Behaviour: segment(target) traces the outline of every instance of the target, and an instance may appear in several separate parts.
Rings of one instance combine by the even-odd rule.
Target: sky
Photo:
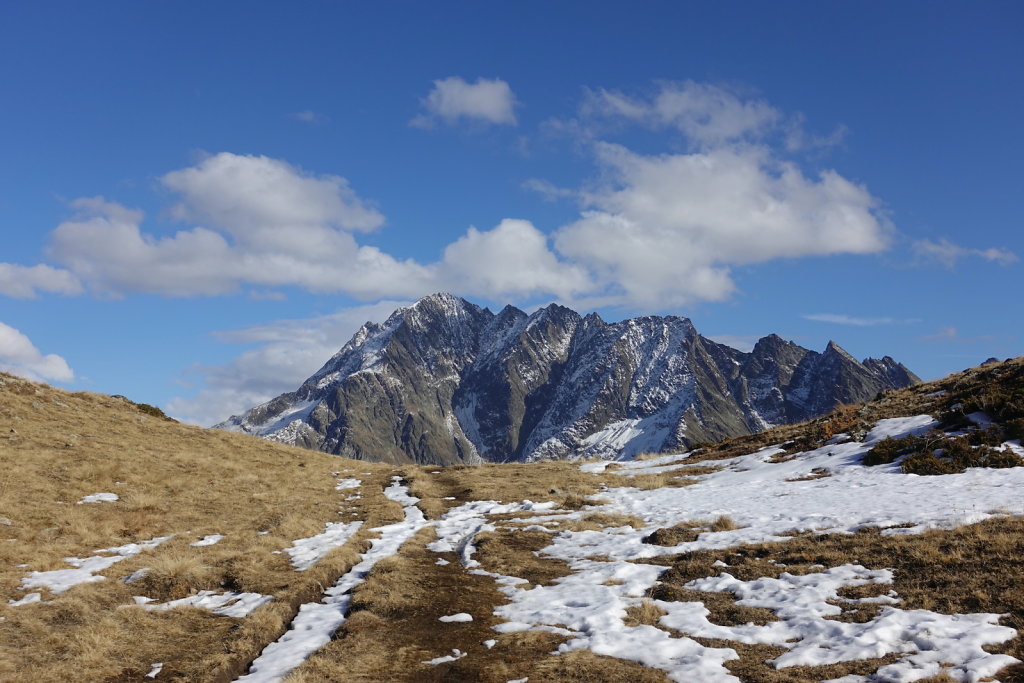
[[[389,2],[9,2],[0,4],[0,369],[70,389],[125,395],[189,422],[209,425],[298,386],[348,340],[358,327],[432,292],[449,291],[495,311],[509,303],[529,311],[554,301],[612,321],[649,314],[687,316],[702,334],[745,351],[771,332],[819,352],[832,339],[859,358],[891,355],[928,380],[995,358],[1021,355],[1024,346],[1022,200],[1024,169],[1024,6],[1016,2]]]

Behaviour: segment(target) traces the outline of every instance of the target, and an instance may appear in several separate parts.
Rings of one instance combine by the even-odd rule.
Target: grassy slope
[[[491,465],[443,469],[373,465],[165,421],[124,400],[101,395],[69,393],[0,374],[0,518],[0,573],[0,680],[139,680],[155,661],[166,663],[158,680],[230,680],[286,626],[300,603],[319,599],[321,591],[355,562],[375,526],[399,520],[401,509],[381,495],[391,476],[402,476],[431,519],[468,500],[553,500],[563,507],[581,507],[601,485],[623,485],[613,471],[597,476],[580,473],[576,464]],[[434,532],[428,527],[408,543],[399,554],[379,564],[355,594],[351,616],[332,642],[294,673],[297,681],[370,680],[608,680],[665,681],[662,672],[585,652],[550,656],[563,637],[548,633],[495,634],[493,608],[505,601],[490,579],[464,571],[453,554],[441,554],[450,564],[436,565],[438,554],[425,550]],[[783,544],[703,552],[661,560],[672,567],[651,598],[663,600],[702,600],[721,624],[772,619],[771,612],[738,607],[729,594],[695,594],[680,587],[691,579],[715,574],[714,561],[725,557],[746,579],[777,574],[779,562],[795,574],[819,564],[834,566],[854,558],[869,568],[894,568],[904,608],[1008,613],[1005,624],[1024,628],[1024,583],[1017,563],[1024,550],[1024,520],[1003,520],[913,537],[884,537],[868,532],[845,536],[801,536]],[[1024,365],[1020,361],[978,369],[934,383],[889,393],[868,405],[843,408],[827,418],[706,447],[699,455],[708,464],[773,443],[795,441],[792,450],[809,448],[841,431],[855,434],[881,418],[926,412],[954,419],[957,412],[985,401],[1014,402]],[[28,571],[66,568],[63,557],[87,557],[97,549],[173,533],[175,539],[102,572],[109,580],[79,586],[51,598],[51,604],[8,607],[5,600],[21,598],[19,583]],[[478,557],[484,568],[544,585],[567,573],[564,563],[534,554],[548,542],[547,534],[500,529],[480,537]],[[140,593],[164,602],[204,589],[254,591],[276,597],[244,620],[222,617],[190,607],[157,614],[120,607]],[[707,642],[736,648],[743,658],[728,665],[746,681],[813,680],[875,670],[879,662],[843,664],[818,670],[774,670],[763,662],[779,654],[771,648]],[[279,552],[295,539],[319,533],[327,521],[366,520],[359,534],[307,572],[295,572]],[[498,643],[451,663],[426,667],[423,662],[465,644],[491,638]],[[363,480],[359,501],[342,502],[351,492],[335,492],[333,472]],[[616,526],[633,522],[604,515],[573,522],[573,528]],[[75,505],[83,496],[104,490],[119,494],[119,502]],[[638,482],[644,486],[686,485],[687,481],[668,473]],[[439,625],[438,616],[469,611],[474,622]],[[217,546],[193,547],[188,544],[211,532],[227,535]],[[114,580],[145,566],[152,570],[144,580],[128,585]],[[637,623],[657,623],[656,607],[630,615]],[[1019,636],[1002,650],[1024,660],[1024,641]],[[1001,674],[1001,680],[1024,680],[1020,670]],[[842,618],[871,618],[866,610]]]

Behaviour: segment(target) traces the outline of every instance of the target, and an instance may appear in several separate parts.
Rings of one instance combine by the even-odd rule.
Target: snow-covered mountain
[[[772,426],[805,420],[825,413],[840,404],[864,401],[882,391],[919,382],[912,372],[889,357],[858,361],[833,342],[820,354],[773,335],[761,339],[748,354],[702,337],[687,318],[647,316],[608,324],[595,313],[584,316],[554,303],[529,315],[509,305],[496,314],[449,294],[434,294],[394,313],[382,325],[367,323],[323,367],[298,388],[215,426],[358,459],[396,463],[451,464],[587,457],[612,458],[681,449],[693,443],[752,433]]]

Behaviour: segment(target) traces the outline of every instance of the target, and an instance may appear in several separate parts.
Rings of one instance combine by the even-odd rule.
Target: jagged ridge
[[[833,342],[820,354],[773,335],[761,339],[748,354],[702,337],[687,318],[649,316],[608,324],[595,313],[584,316],[555,303],[529,315],[509,305],[496,314],[450,294],[434,294],[394,313],[381,325],[367,322],[335,356],[298,388],[215,426],[358,459],[397,463],[450,464],[586,457],[614,458],[683,448],[691,443],[742,435],[824,414],[837,405],[868,400],[880,391],[920,382],[912,372],[889,357],[859,362]]]

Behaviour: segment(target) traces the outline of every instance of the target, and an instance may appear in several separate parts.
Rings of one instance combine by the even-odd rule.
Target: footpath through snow
[[[371,541],[372,548],[362,555],[362,559],[325,592],[323,599],[317,603],[308,603],[301,606],[288,631],[264,649],[258,658],[251,663],[248,673],[236,680],[252,682],[268,682],[281,680],[309,656],[329,642],[333,634],[345,621],[353,590],[360,585],[377,562],[398,552],[400,547],[428,523],[416,503],[420,500],[408,494],[408,487],[401,485],[399,477],[394,477],[392,485],[384,490],[384,496],[404,506],[404,521],[374,529],[381,535]]]

